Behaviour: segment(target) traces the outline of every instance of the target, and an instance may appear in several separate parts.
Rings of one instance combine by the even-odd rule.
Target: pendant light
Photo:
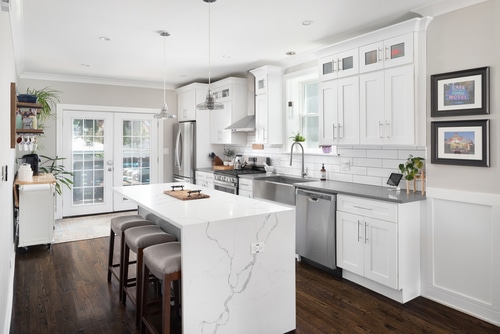
[[[211,26],[210,21],[210,4],[217,1],[215,0],[202,0],[208,4],[208,66],[208,90],[205,102],[199,104],[195,107],[199,110],[220,110],[224,109],[224,105],[220,102],[216,102],[214,97],[211,91],[211,60],[210,56],[211,36],[210,30]]]
[[[154,115],[155,120],[156,119],[168,119],[175,118],[176,116],[168,112],[168,109],[166,101],[166,66],[167,68],[166,59],[166,38],[171,35],[167,31],[161,30],[157,33],[164,38],[164,51],[163,58],[164,62],[163,85],[163,106],[161,109],[160,113]]]

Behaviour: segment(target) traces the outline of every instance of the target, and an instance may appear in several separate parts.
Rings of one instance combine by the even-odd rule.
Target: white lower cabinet
[[[196,171],[195,176],[196,180],[196,184],[205,187],[212,189],[214,189],[214,177],[213,173],[210,172]]]
[[[238,195],[250,198],[253,198],[253,181],[250,179],[243,178],[239,178],[239,184]]]
[[[344,278],[351,280],[400,302],[405,302],[420,295],[420,222],[421,206],[420,202],[401,204],[344,195],[338,195],[337,202],[337,266],[342,268]]]

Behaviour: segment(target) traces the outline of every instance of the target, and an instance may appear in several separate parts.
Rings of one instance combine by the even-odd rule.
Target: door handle
[[[112,167],[108,167],[108,171],[113,171],[113,168]]]

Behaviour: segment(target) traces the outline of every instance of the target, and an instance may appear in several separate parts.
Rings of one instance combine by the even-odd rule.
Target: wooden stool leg
[[[163,303],[162,312],[162,322],[163,334],[170,334],[170,323],[171,317],[170,313],[171,309],[170,310],[171,285],[172,281],[170,280],[171,275],[165,275],[163,283],[164,287],[163,295],[162,299]]]
[[[149,290],[149,284],[148,280],[149,274],[149,269],[143,263],[143,275],[141,291],[142,299],[140,302],[141,304],[140,317],[141,321],[139,325],[140,327],[140,332],[145,334],[146,330],[146,325],[142,320],[146,315],[148,302]],[[139,304],[139,302],[136,303]]]
[[[128,246],[125,243],[122,259],[121,270],[120,289],[119,294],[120,292],[120,299],[122,302],[122,304],[126,304],[126,295],[125,288],[124,288],[128,283],[129,261],[130,250]]]
[[[142,290],[141,286],[143,286],[142,281],[143,279],[146,284],[149,283],[149,277],[143,277],[143,249],[139,248],[137,253],[136,276],[136,326],[139,327],[141,322],[142,306]]]
[[[114,231],[110,228],[109,246],[108,259],[108,272],[107,279],[108,283],[110,283],[112,274],[113,261],[114,245],[115,235]]]

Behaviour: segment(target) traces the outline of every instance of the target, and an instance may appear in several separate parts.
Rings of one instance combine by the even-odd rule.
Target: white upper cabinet
[[[255,77],[255,115],[256,121],[255,142],[262,144],[283,144],[283,112],[282,101],[283,97],[282,93],[282,72],[281,68],[272,66],[265,66],[250,71]]]
[[[241,119],[247,115],[247,79],[230,77],[216,82],[211,85],[212,91],[216,97],[216,101],[224,104],[224,110],[210,110],[210,136],[212,144],[246,144],[246,133],[242,132],[234,132],[226,128],[233,123]],[[206,126],[201,124],[198,126]]]
[[[346,78],[321,82],[319,86],[319,97],[320,101],[319,105],[320,125],[320,145],[355,144],[359,144],[359,80],[358,76],[355,76]]]
[[[358,48],[357,48],[342,52],[329,56],[324,57],[319,60],[319,69],[320,71],[319,76],[320,80],[329,80],[348,76],[357,74],[359,69],[358,60]]]
[[[412,63],[414,58],[413,33],[408,33],[403,35],[370,44],[359,48],[359,55],[360,60],[359,65],[359,72],[362,73],[375,70]]]
[[[361,144],[390,144],[413,145],[415,142],[414,75],[414,69],[412,65],[403,66],[369,73],[360,76],[360,140]]]
[[[186,121],[191,121],[196,120],[196,104],[201,103],[205,100],[208,85],[198,83],[194,83],[180,88],[179,87],[176,91],[178,95],[178,109],[177,116],[179,122]]]

